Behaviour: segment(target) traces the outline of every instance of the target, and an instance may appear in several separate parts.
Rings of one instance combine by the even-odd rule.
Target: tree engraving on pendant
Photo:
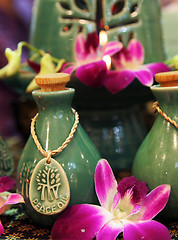
[[[68,180],[66,175],[65,172],[62,167],[56,160],[52,159],[50,164],[46,164],[46,158],[45,158],[41,160],[40,160],[36,166],[31,177],[29,191],[29,195],[30,201],[34,209],[38,212],[42,214],[49,215],[53,215],[59,213],[64,210],[67,206],[69,202],[70,198],[70,189]]]
[[[41,171],[40,169],[39,171],[36,178],[37,184],[38,185],[37,190],[41,191],[41,200],[45,200],[45,190],[47,191],[47,195],[48,201],[53,201],[55,198],[56,200],[59,198],[58,194],[59,186],[61,185],[60,180],[60,174],[57,172],[60,170],[56,169],[51,169],[50,167],[46,166],[44,167],[46,168]]]

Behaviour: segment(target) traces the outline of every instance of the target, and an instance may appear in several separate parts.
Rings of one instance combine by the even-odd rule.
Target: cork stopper
[[[40,86],[41,90],[41,91],[45,92],[54,91],[59,91],[67,89],[65,87],[68,81],[69,83],[70,79],[70,75],[66,73],[54,73],[52,74],[45,74],[37,75],[35,78],[36,83]]]
[[[178,71],[172,71],[168,72],[165,72],[156,74],[155,76],[155,80],[159,83],[160,83],[160,86],[163,87],[169,87],[178,86]]]

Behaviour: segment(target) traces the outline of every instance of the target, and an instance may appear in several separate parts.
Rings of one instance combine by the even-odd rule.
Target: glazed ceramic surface
[[[4,138],[0,135],[0,176],[11,175],[13,171],[14,167],[12,154],[11,153]]]
[[[39,161],[45,158],[37,148],[31,135],[30,136],[21,156],[19,161],[17,173],[17,185],[18,191],[25,197],[25,209],[32,219],[41,224],[50,226],[56,218],[57,208],[62,205],[62,200],[66,206],[67,205],[68,197],[70,197],[69,205],[84,203],[95,203],[96,197],[94,187],[94,173],[96,165],[100,157],[98,152],[91,141],[86,134],[80,124],[79,124],[73,137],[67,147],[60,153],[53,157],[52,165],[46,166],[42,163],[45,161]],[[39,115],[36,122],[35,129],[38,139],[44,150],[55,150],[61,146],[68,136],[74,123],[75,119],[74,114],[71,109],[71,103],[74,93],[74,89],[68,89],[63,91],[46,92],[34,91],[33,96],[39,108]],[[40,188],[40,184],[46,184],[48,174],[52,185],[57,184],[59,188],[61,201],[59,201],[59,196],[56,195],[56,188]],[[33,180],[34,184],[31,184],[31,177],[34,176]],[[49,208],[49,203],[54,201],[54,203]],[[54,195],[51,196],[51,190]],[[31,193],[31,199],[28,198]],[[43,194],[41,191],[47,192]],[[68,183],[70,188],[68,190]],[[60,189],[64,187],[62,191]]]
[[[124,0],[120,1],[114,0],[78,0],[74,1],[68,0],[64,1],[60,0],[35,0],[31,28],[30,40],[35,46],[50,51],[55,57],[63,58],[67,61],[73,61],[75,56],[74,46],[77,34],[82,31],[85,35],[96,30],[98,32],[104,28],[108,36],[108,41],[122,41],[126,47],[131,38],[136,38],[141,41],[145,49],[145,62],[154,62],[164,60],[164,52],[160,19],[160,0]],[[141,86],[133,85],[127,92],[127,89],[118,94],[109,94],[104,88],[90,88],[80,83],[80,80],[72,78],[68,86],[76,89],[76,96],[74,103],[82,117],[83,124],[85,128],[104,158],[110,162],[114,170],[130,169],[134,156],[141,142],[145,136],[146,131],[138,115],[138,111],[133,109],[135,98],[143,103],[144,99],[150,92],[148,88]],[[125,104],[128,99],[131,104],[127,105],[125,110],[118,105]]]
[[[96,31],[98,32],[103,29],[105,29],[107,33],[109,41],[122,41],[126,46],[131,38],[135,38],[141,41],[145,48],[146,62],[155,62],[165,60],[162,34],[160,12],[160,0],[124,0],[120,1],[116,0],[77,0],[73,1],[69,0],[64,1],[62,0],[35,0],[31,25],[30,41],[35,46],[50,52],[55,56],[59,58],[63,58],[67,61],[73,61],[75,56],[74,46],[76,37],[79,32],[86,34]]]
[[[82,124],[88,134],[92,140],[99,151],[102,157],[108,160],[111,166],[115,173],[119,172],[117,171],[129,170],[132,168],[133,160],[138,149],[141,143],[145,137],[147,132],[143,123],[141,117],[138,106],[134,105],[135,106],[120,107],[113,109],[109,108],[93,110],[84,111],[80,110]]]
[[[149,188],[152,189],[156,187],[161,184],[171,184],[171,192],[170,199],[168,203],[166,208],[163,213],[166,218],[178,219],[178,204],[177,206],[178,198],[178,129],[165,119],[159,114],[152,128],[140,147],[138,151],[134,160],[133,169],[133,173],[135,177],[143,181],[148,183]],[[151,89],[156,97],[159,103],[161,110],[167,114],[170,118],[177,122],[178,122],[178,109],[177,105],[178,99],[178,87],[167,87],[153,86]]]

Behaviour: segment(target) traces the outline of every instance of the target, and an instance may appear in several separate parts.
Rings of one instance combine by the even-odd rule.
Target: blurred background
[[[32,9],[34,0],[0,0],[0,68],[7,64],[7,61],[4,55],[5,48],[9,47],[12,49],[16,49],[18,42],[23,41],[28,41],[29,37],[30,22]],[[16,93],[9,88],[2,82],[0,82],[0,132],[8,142],[9,145],[13,144],[14,138],[16,142],[21,139],[21,135],[14,117],[17,114],[14,109],[15,109],[13,104],[18,97],[17,93]],[[168,58],[173,56],[178,53],[178,26],[177,28],[178,20],[178,0],[161,0],[162,19],[162,23],[163,35],[167,57]],[[27,54],[23,50],[23,58],[25,59]],[[30,128],[29,131],[30,134]]]

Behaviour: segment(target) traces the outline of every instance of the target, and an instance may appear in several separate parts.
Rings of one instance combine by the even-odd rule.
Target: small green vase
[[[0,175],[1,177],[7,175],[12,175],[13,169],[14,171],[14,166],[13,159],[12,155],[9,149],[5,140],[1,134],[0,135]]]
[[[67,181],[61,173],[54,175],[55,171],[51,170],[51,180],[50,184],[59,183],[60,195],[56,199],[62,196],[67,189],[65,182],[68,181],[70,189],[70,200],[69,205],[88,203],[96,203],[96,197],[94,187],[94,173],[96,165],[100,157],[98,152],[80,124],[78,124],[77,130],[65,149],[57,155],[52,157],[54,161],[60,164],[64,175],[66,174]],[[38,139],[42,147],[45,151],[58,149],[61,146],[68,136],[75,120],[74,114],[71,108],[71,103],[75,90],[71,88],[66,90],[49,92],[35,91],[33,92],[33,96],[39,108],[39,114],[35,126],[35,131]],[[32,195],[38,189],[35,189],[35,182],[37,183],[41,181],[45,184],[45,172],[49,169],[40,169],[37,166],[44,157],[40,151],[38,150],[32,137],[30,136],[23,151],[18,164],[17,175],[17,186],[18,192],[24,196],[25,202],[24,208],[29,216],[38,223],[43,225],[50,226],[53,224],[59,214],[55,211],[57,207],[55,198],[53,202],[54,195],[57,191],[50,192],[50,200],[51,207],[46,203],[44,198],[47,196],[47,188],[44,188],[43,197],[39,200],[38,196],[32,205],[30,198],[30,194]],[[58,206],[63,204],[62,202],[58,202]],[[32,176],[38,171],[35,177]],[[39,180],[40,175],[44,176]],[[41,191],[39,185],[38,187],[39,192]],[[46,214],[50,211],[50,215]],[[54,216],[52,213],[53,210]]]
[[[134,160],[133,169],[133,175],[137,178],[143,181],[148,183],[149,190],[151,190],[161,184],[171,184],[171,191],[170,198],[166,207],[163,212],[162,216],[167,218],[174,219],[178,220],[178,206],[177,202],[178,196],[178,129],[159,114],[158,115],[152,128],[143,142],[140,147],[138,151]],[[172,119],[177,122],[178,116],[178,108],[177,104],[178,100],[178,86],[170,87],[161,87],[158,85],[151,87],[152,92],[156,97],[159,103],[160,109],[168,115]]]

